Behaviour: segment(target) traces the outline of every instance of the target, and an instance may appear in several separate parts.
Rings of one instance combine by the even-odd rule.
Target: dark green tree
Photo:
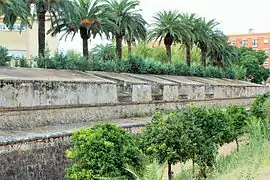
[[[116,54],[118,58],[118,59],[122,59],[122,44],[123,40],[126,40],[128,44],[129,50],[129,55],[131,52],[131,43],[135,40],[144,40],[146,37],[146,29],[145,25],[147,25],[147,23],[140,14],[141,10],[136,8],[140,5],[140,1],[136,0],[106,0],[107,5],[108,4],[110,15],[111,20],[114,24],[115,25],[113,29],[111,31],[116,41]]]
[[[140,146],[143,151],[147,155],[156,159],[161,163],[168,162],[168,176],[170,180],[172,180],[172,174],[171,165],[180,162],[185,162],[190,158],[189,151],[191,144],[187,133],[185,133],[185,126],[184,122],[185,120],[180,112],[157,112],[150,123],[146,126],[142,133],[139,136]]]
[[[263,51],[256,51],[250,48],[246,48],[244,47],[238,49],[238,57],[239,57],[236,63],[238,65],[245,68],[247,72],[247,79],[254,83],[260,83],[258,84],[265,82],[269,77],[270,72],[269,69],[264,68],[263,65],[263,64],[267,58],[267,57]]]
[[[226,109],[227,128],[227,133],[224,133],[224,137],[223,138],[226,143],[229,143],[235,140],[235,141],[237,145],[237,150],[239,150],[239,148],[238,137],[244,133],[245,125],[246,125],[246,121],[248,117],[248,114],[246,108],[242,106],[228,106]]]
[[[182,42],[182,38],[185,37],[189,37],[190,35],[190,31],[186,24],[180,21],[180,14],[176,11],[162,11],[155,14],[154,19],[154,23],[152,24],[148,34],[149,34],[148,41],[154,44],[157,40],[160,45],[163,39],[163,41],[166,49],[167,61],[171,63],[171,47],[173,43]]]
[[[59,10],[58,14],[59,18],[53,20],[52,27],[48,32],[53,34],[51,35],[55,35],[59,33],[63,33],[62,37],[68,37],[68,35],[72,35],[72,39],[77,33],[80,33],[81,38],[83,42],[83,54],[88,60],[89,54],[88,43],[89,39],[94,38],[98,35],[101,37],[105,34],[107,38],[111,37],[109,33],[113,27],[113,23],[109,20],[110,16],[108,12],[108,6],[104,5],[101,0],[76,0],[71,4],[64,6]]]

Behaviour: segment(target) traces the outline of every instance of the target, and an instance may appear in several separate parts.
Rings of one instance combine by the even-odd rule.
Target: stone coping
[[[103,122],[106,123],[110,123],[118,125],[120,127],[125,128],[140,127],[145,126],[147,122],[151,120],[151,117],[146,117],[140,118],[132,117],[134,118],[119,119],[115,119],[107,121],[100,121],[84,124],[86,123],[70,124],[51,126],[40,127],[32,129],[28,129],[17,131],[0,131],[0,146],[4,146],[4,145],[33,141],[41,139],[55,138],[67,136],[71,136],[73,132],[78,130],[82,128],[89,128],[93,126],[95,124]]]
[[[208,78],[189,76],[160,75],[148,74],[141,74],[121,73],[98,71],[91,71],[85,72],[74,70],[63,70],[36,68],[18,68],[4,67],[0,67],[0,81],[31,82],[35,81],[54,82],[62,82],[85,83],[108,84],[122,83],[139,84],[148,84],[155,83],[163,85],[175,85],[175,83],[179,84],[198,85],[205,85],[207,84],[221,86],[235,86],[258,87],[264,87],[264,85],[257,84],[245,81],[228,79]]]
[[[21,107],[0,107],[0,112],[17,111],[28,111],[39,110],[58,109],[84,108],[87,107],[95,107],[114,106],[119,106],[123,105],[125,106],[132,105],[155,104],[172,103],[176,103],[187,102],[191,103],[200,102],[216,101],[223,100],[229,100],[254,99],[254,97],[234,97],[232,98],[218,98],[198,99],[185,99],[170,101],[158,100],[160,101],[141,102],[126,102],[108,103],[92,104],[88,104],[68,105],[57,105],[41,106]]]
[[[7,68],[1,67],[0,70],[0,80],[7,81],[23,81],[21,82],[38,81],[59,82],[71,82],[86,83],[111,84],[115,84],[115,82],[110,80],[109,80],[89,74],[84,73],[79,71],[63,70],[46,69],[36,68]]]
[[[141,79],[141,80],[157,84],[168,85],[177,85],[177,83],[164,79],[156,77],[157,76],[146,74],[135,74],[127,73],[123,73],[123,74],[136,78]]]
[[[150,84],[149,82],[145,81],[129,76],[125,74],[119,73],[110,72],[98,71],[89,71],[86,73],[92,74],[99,77],[111,79],[112,81],[116,81],[124,83],[137,84],[142,84],[146,85]]]
[[[153,76],[166,80],[174,82],[178,84],[193,85],[201,85],[201,86],[205,84],[198,82],[191,80],[187,79],[185,76],[181,76],[167,75],[153,75]]]

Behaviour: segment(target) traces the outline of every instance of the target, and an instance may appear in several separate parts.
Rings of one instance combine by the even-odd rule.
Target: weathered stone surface
[[[62,134],[58,136],[50,136],[50,135],[31,139],[24,141],[10,141],[8,145],[2,146],[0,144],[0,180],[23,180],[25,179],[30,180],[58,180],[64,179],[65,173],[65,169],[70,166],[70,161],[66,157],[66,150],[72,147],[72,143],[70,140],[70,133],[66,134]],[[121,127],[134,134],[138,133],[144,126],[144,124],[133,124],[131,125],[122,125]]]
[[[136,74],[124,73],[125,74],[132,77],[140,79],[144,81],[151,83],[152,90],[152,94],[153,100],[174,101],[175,101],[179,99],[178,96],[178,87],[177,83],[153,76],[153,75],[140,74]],[[159,97],[161,98],[156,98]]]
[[[178,84],[178,99],[205,99],[205,85],[201,83],[187,79],[187,77],[182,76],[164,75],[154,75],[157,77],[168,80],[174,82]]]
[[[105,121],[115,119],[131,117],[141,117],[150,116],[158,109],[180,109],[189,105],[194,104],[200,106],[204,106],[219,105],[224,106],[232,104],[239,104],[247,106],[252,102],[253,98],[238,98],[234,99],[222,99],[200,100],[187,100],[171,102],[163,102],[141,103],[130,103],[116,104],[97,106],[72,107],[66,108],[52,108],[21,110],[16,111],[12,110],[1,111],[0,122],[0,130],[17,130],[26,128],[30,129],[31,128],[40,127],[50,125],[60,125],[76,123],[91,123],[99,121]]]

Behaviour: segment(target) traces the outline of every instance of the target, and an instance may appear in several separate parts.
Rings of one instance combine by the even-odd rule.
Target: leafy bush
[[[115,46],[112,44],[108,44],[104,45],[97,45],[93,48],[92,52],[92,56],[93,56],[97,59],[101,61],[105,61],[112,60],[116,59],[115,52]]]
[[[20,67],[24,67],[29,68],[30,66],[29,64],[28,66],[27,59],[24,57],[20,58],[19,59],[19,65]],[[17,61],[16,60],[16,62],[17,62]]]
[[[263,109],[263,105],[266,100],[270,98],[270,92],[269,92],[267,93],[266,93],[262,95],[258,95],[252,104],[250,110],[252,115],[258,118],[260,118],[264,119],[265,117],[264,111]]]
[[[157,112],[150,123],[146,126],[142,133],[139,136],[140,147],[146,155],[148,155],[156,159],[161,163],[168,161],[168,167],[168,173],[170,177],[172,175],[171,170],[171,165],[180,162],[185,162],[190,158],[189,151],[190,147],[191,149],[191,144],[187,133],[185,133],[185,124],[184,126],[185,120],[183,115],[179,112],[174,111],[169,113],[163,112]]]
[[[270,73],[269,69],[267,69],[262,66],[265,61],[267,58],[267,57],[263,51],[256,51],[250,48],[246,48],[244,47],[242,48],[238,48],[238,55],[239,57],[238,62],[234,63],[237,65],[245,69],[246,69],[246,78],[250,78],[252,83],[253,82],[256,83],[260,83],[265,82],[268,78]]]
[[[183,62],[169,63],[165,63],[151,59],[140,56],[131,56],[123,60],[105,60],[95,55],[94,55],[88,60],[74,52],[69,52],[66,54],[59,52],[57,52],[53,57],[46,53],[45,57],[37,58],[36,59],[38,67],[42,68],[61,69],[68,69],[86,71],[97,71],[120,72],[124,72],[140,74],[164,74],[168,75],[191,76],[207,77],[220,78],[228,78],[235,79],[236,77],[243,78],[243,75],[239,75],[235,72],[242,71],[237,67],[236,69],[232,68],[221,68],[217,67],[209,66],[205,68],[198,64],[194,64],[189,67]]]
[[[226,108],[226,113],[227,127],[227,131],[224,135],[223,140],[224,138],[224,142],[229,143],[235,140],[237,145],[237,150],[239,149],[238,138],[238,136],[243,134],[245,129],[246,122],[248,115],[248,113],[245,107],[241,106],[230,106]]]
[[[268,137],[266,138],[270,139],[270,98],[269,98],[263,103],[262,110],[263,108],[263,113],[265,118],[262,121],[262,122],[264,129],[264,134]]]
[[[93,127],[94,128],[83,129],[74,133],[71,138],[74,145],[73,149],[68,151],[67,154],[68,158],[70,158],[72,162],[72,166],[68,169],[67,174],[67,179],[95,179],[100,177],[104,178],[123,177],[123,179],[129,174],[125,168],[126,164],[128,164],[136,169],[140,169],[142,164],[140,153],[131,134],[120,128],[114,125],[108,124],[100,124]]]
[[[7,63],[11,61],[11,56],[8,55],[8,49],[4,47],[0,46],[0,66],[7,66]]]
[[[206,108],[200,107],[191,107],[183,110],[165,111],[157,112],[151,121],[140,135],[140,147],[146,154],[158,159],[162,163],[168,161],[170,165],[179,162],[185,162],[190,159],[192,159],[194,163],[199,164],[202,176],[206,176],[206,167],[212,167],[215,161],[218,150],[218,145],[221,145],[226,142],[225,135],[228,131],[228,124],[226,120],[226,113],[219,107]]]

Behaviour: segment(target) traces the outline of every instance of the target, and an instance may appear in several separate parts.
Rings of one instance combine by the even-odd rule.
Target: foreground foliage
[[[262,143],[269,139],[270,129],[270,101],[265,93],[265,99],[262,105],[256,108],[263,110],[264,118],[256,117],[252,111],[249,115],[245,107],[240,106],[218,107],[188,107],[184,109],[172,110],[160,110],[156,112],[152,119],[141,132],[136,137],[114,125],[106,124],[97,125],[92,128],[75,132],[72,136],[72,140],[74,144],[74,148],[68,152],[68,156],[72,161],[72,166],[68,169],[67,174],[68,179],[112,179],[116,178],[121,179],[142,179],[149,180],[151,176],[156,179],[161,179],[161,174],[164,170],[164,164],[168,164],[168,178],[172,180],[174,176],[171,166],[177,163],[185,163],[191,160],[193,165],[188,175],[200,179],[216,177],[218,171],[222,173],[230,169],[224,163],[224,169],[221,168],[222,163],[230,160],[218,156],[218,148],[224,144],[229,143],[235,140],[238,141],[239,136],[247,133],[250,140],[250,145],[245,145],[256,149]],[[244,152],[241,145],[237,148],[240,154]],[[183,177],[183,173],[175,177]],[[256,100],[252,106],[259,103]],[[256,99],[262,101],[260,96]],[[186,172],[183,172],[186,178]],[[253,157],[252,153],[249,157]],[[234,167],[239,169],[239,166]]]
[[[68,151],[67,154],[68,158],[70,158],[73,164],[67,171],[67,178],[77,180],[89,180],[97,178],[104,178],[123,177],[123,179],[128,175],[128,171],[125,169],[125,165],[128,164],[138,170],[142,164],[140,157],[141,157],[140,151],[136,145],[134,140],[131,134],[120,128],[114,125],[106,124],[100,124],[88,129],[83,129],[77,132],[72,135],[72,141],[74,145],[73,149]]]

